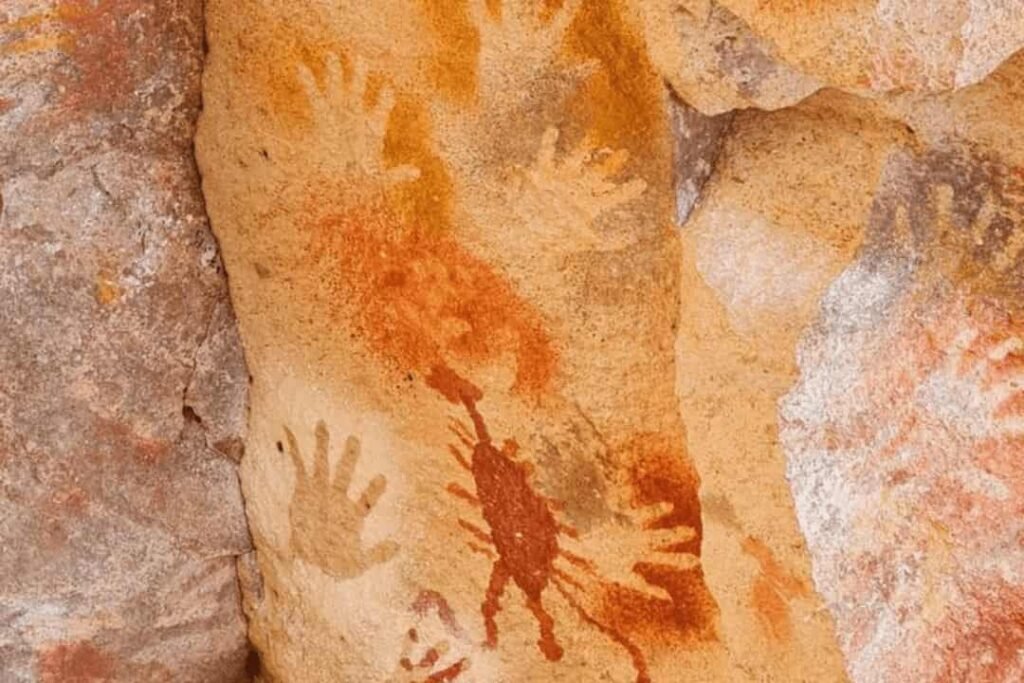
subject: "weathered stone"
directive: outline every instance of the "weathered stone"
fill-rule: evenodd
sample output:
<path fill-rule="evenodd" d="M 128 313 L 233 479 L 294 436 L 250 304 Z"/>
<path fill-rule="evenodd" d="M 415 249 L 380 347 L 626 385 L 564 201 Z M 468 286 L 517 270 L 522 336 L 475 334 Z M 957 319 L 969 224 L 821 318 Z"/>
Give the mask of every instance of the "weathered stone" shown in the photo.
<path fill-rule="evenodd" d="M 793 105 L 821 88 L 835 88 L 870 98 L 900 92 L 940 93 L 978 83 L 1024 46 L 1024 24 L 1016 1 L 947 0 L 925 3 L 902 0 L 844 0 L 840 2 L 739 0 L 629 0 L 643 21 L 645 39 L 655 65 L 684 100 L 709 115 L 743 108 L 776 109 Z"/>
<path fill-rule="evenodd" d="M 461 9 L 407 0 L 376 5 L 372 23 L 355 2 L 300 8 L 289 2 L 209 4 L 209 56 L 198 148 L 210 214 L 222 244 L 253 379 L 251 423 L 241 475 L 263 583 L 246 590 L 253 637 L 271 680 L 390 680 L 670 680 L 683 671 L 720 681 L 735 672 L 720 638 L 717 606 L 703 579 L 698 481 L 687 452 L 673 372 L 679 286 L 672 161 L 674 148 L 668 93 L 645 58 L 635 21 L 617 2 L 571 3 L 548 14 L 529 3 L 509 3 L 500 17 L 482 1 Z M 701 130 L 692 119 L 694 193 L 710 172 L 719 126 Z M 389 26 L 422 26 L 408 41 L 393 41 Z"/>
<path fill-rule="evenodd" d="M 198 109 L 202 3 L 181 1 L 154 5 L 133 0 L 29 2 L 10 0 L 0 10 L 0 377 L 0 681 L 230 681 L 243 679 L 248 654 L 233 557 L 250 548 L 234 463 L 213 450 L 243 437 L 245 372 L 233 332 L 216 245 L 208 229 L 191 152 L 192 125 Z"/>
<path fill-rule="evenodd" d="M 893 105 L 920 136 L 889 154 L 865 220 L 865 238 L 856 258 L 827 289 L 818 319 L 800 346 L 801 381 L 781 404 L 782 433 L 797 509 L 814 561 L 816 583 L 834 614 L 851 677 L 856 681 L 925 680 L 1015 681 L 1024 676 L 1022 513 L 1024 470 L 1024 242 L 1024 153 L 1005 141 L 1019 137 L 1024 113 L 1021 80 L 1024 59 L 1016 58 L 983 83 L 937 100 L 914 98 Z"/>
<path fill-rule="evenodd" d="M 207 201 L 231 279 L 236 324 L 190 155 L 203 45 L 198 1 L 151 6 L 137 0 L 10 0 L 0 8 L 0 525 L 0 681 L 235 681 L 250 677 L 242 609 L 267 681 L 954 681 L 1010 683 L 1024 679 L 1024 359 L 1024 147 L 1023 24 L 1011 0 L 780 2 L 757 0 L 384 0 L 208 2 L 209 49 L 198 151 Z M 239 462 L 254 548 L 243 522 L 235 465 Z"/>

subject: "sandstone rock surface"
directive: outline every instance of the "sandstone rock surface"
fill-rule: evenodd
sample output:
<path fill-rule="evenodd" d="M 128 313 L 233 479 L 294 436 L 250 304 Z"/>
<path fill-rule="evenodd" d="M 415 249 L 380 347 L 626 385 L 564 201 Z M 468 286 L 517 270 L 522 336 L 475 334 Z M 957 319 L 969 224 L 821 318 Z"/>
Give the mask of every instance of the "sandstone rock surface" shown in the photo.
<path fill-rule="evenodd" d="M 936 93 L 948 92 L 980 82 L 1024 46 L 1024 25 L 1017 0 L 941 0 L 925 3 L 902 0 L 844 0 L 826 3 L 813 0 L 629 0 L 637 9 L 653 62 L 681 97 L 708 115 L 736 109 L 751 108 L 771 110 L 791 106 L 821 88 L 835 88 L 870 99 L 905 92 Z"/>
<path fill-rule="evenodd" d="M 4 683 L 92 681 L 205 683 L 247 680 L 248 649 L 234 559 L 250 549 L 235 465 L 244 431 L 247 377 L 215 242 L 208 228 L 191 151 L 191 138 L 199 103 L 202 23 L 201 3 L 182 0 L 156 5 L 132 0 L 7 2 L 0 3 L 0 377 L 0 678 Z"/>
<path fill-rule="evenodd" d="M 199 152 L 213 225 L 222 241 L 254 378 L 252 426 L 242 477 L 263 583 L 246 592 L 252 632 L 270 680 L 401 680 L 1014 681 L 1019 679 L 1021 408 L 1022 392 L 1020 158 L 1020 22 L 1011 3 L 788 3 L 592 0 L 562 2 L 390 0 L 369 11 L 354 1 L 305 6 L 265 0 L 238 12 L 229 2 L 210 4 L 210 50 Z"/>
<path fill-rule="evenodd" d="M 203 47 L 201 3 L 178 0 L 157 7 L 134 0 L 9 0 L 0 7 L 0 572 L 0 681 L 233 681 L 251 678 L 243 608 L 264 681 L 799 681 L 1016 683 L 1024 677 L 1024 188 L 1024 14 L 1013 0 L 841 0 L 375 0 L 207 2 L 203 112 L 196 142 L 205 206 L 191 152 Z M 231 280 L 230 304 L 208 212 Z"/>

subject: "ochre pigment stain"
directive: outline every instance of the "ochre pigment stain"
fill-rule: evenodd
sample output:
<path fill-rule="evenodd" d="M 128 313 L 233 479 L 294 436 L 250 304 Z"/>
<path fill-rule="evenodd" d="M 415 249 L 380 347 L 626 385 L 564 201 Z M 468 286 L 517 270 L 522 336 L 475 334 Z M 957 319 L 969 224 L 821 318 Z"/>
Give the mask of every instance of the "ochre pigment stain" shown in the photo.
<path fill-rule="evenodd" d="M 450 237 L 393 219 L 387 208 L 366 206 L 333 215 L 313 225 L 312 246 L 313 256 L 330 254 L 328 277 L 340 304 L 353 314 L 356 327 L 370 348 L 401 366 L 401 370 L 427 374 L 432 368 L 454 362 L 474 364 L 495 363 L 511 353 L 516 362 L 514 392 L 536 397 L 549 387 L 556 369 L 557 353 L 546 332 L 540 315 L 518 297 L 510 284 L 487 263 L 470 254 Z"/>
<path fill-rule="evenodd" d="M 421 216 L 430 216 L 433 229 L 438 232 L 447 232 L 452 228 L 455 199 L 453 182 L 443 162 L 434 152 L 431 145 L 431 121 L 424 107 L 410 98 L 399 97 L 392 114 L 384 141 L 383 157 L 388 166 L 410 165 L 418 169 L 420 174 L 417 181 L 392 190 L 388 199 L 390 208 L 406 221 L 414 221 Z"/>
<path fill-rule="evenodd" d="M 569 104 L 569 118 L 582 123 L 598 145 L 616 149 L 629 149 L 631 159 L 644 160 L 645 168 L 668 168 L 668 147 L 662 143 L 667 137 L 663 98 L 664 90 L 659 77 L 648 59 L 644 45 L 636 29 L 626 23 L 620 0 L 592 0 L 583 3 L 570 29 L 567 43 L 570 52 L 578 63 L 596 62 L 599 66 Z"/>
<path fill-rule="evenodd" d="M 115 666 L 114 660 L 88 642 L 61 643 L 40 652 L 37 663 L 40 683 L 100 683 L 114 680 Z"/>
<path fill-rule="evenodd" d="M 479 38 L 467 12 L 467 0 L 420 0 L 429 23 L 434 32 L 437 46 L 428 67 L 428 73 L 440 96 L 449 99 L 454 103 L 466 105 L 471 103 L 477 91 L 477 55 L 479 51 Z"/>
<path fill-rule="evenodd" d="M 749 536 L 742 543 L 743 551 L 758 561 L 761 571 L 751 587 L 751 604 L 757 613 L 767 634 L 777 640 L 788 641 L 792 636 L 793 628 L 788 605 L 788 600 L 801 596 L 808 596 L 810 592 L 808 586 L 802 581 L 785 570 L 769 547 L 759 540 Z"/>
<path fill-rule="evenodd" d="M 468 459 L 456 450 L 455 458 L 471 475 L 475 484 L 475 501 L 489 527 L 489 532 L 460 519 L 460 524 L 483 542 L 492 545 L 497 552 L 481 611 L 484 618 L 487 645 L 494 648 L 499 640 L 495 617 L 500 609 L 500 600 L 509 582 L 514 582 L 526 597 L 526 605 L 538 623 L 540 634 L 537 647 L 549 661 L 560 661 L 564 651 L 556 639 L 553 619 L 542 604 L 543 592 L 551 584 L 583 619 L 627 650 L 637 672 L 636 683 L 648 683 L 650 679 L 646 659 L 638 647 L 622 634 L 591 616 L 569 592 L 565 584 L 575 585 L 575 581 L 553 565 L 559 555 L 575 565 L 586 565 L 585 561 L 559 548 L 558 538 L 560 531 L 575 536 L 575 531 L 557 522 L 552 511 L 553 503 L 535 491 L 530 481 L 530 465 L 515 458 L 519 447 L 513 439 L 505 440 L 500 449 L 495 446 L 477 404 L 483 397 L 481 390 L 445 366 L 436 366 L 427 379 L 427 383 L 449 401 L 464 406 L 472 423 L 473 433 L 457 433 L 462 443 L 473 451 Z"/>
<path fill-rule="evenodd" d="M 412 610 L 421 618 L 426 616 L 431 610 L 435 611 L 449 633 L 456 636 L 460 636 L 465 632 L 458 622 L 455 613 L 446 598 L 436 591 L 425 589 L 418 594 L 412 606 Z"/>
<path fill-rule="evenodd" d="M 650 583 L 663 589 L 669 594 L 670 600 L 655 598 L 619 585 L 610 585 L 605 590 L 600 617 L 624 633 L 635 634 L 643 640 L 668 644 L 715 638 L 718 608 L 704 581 L 703 571 L 699 566 L 688 570 L 681 570 L 660 565 L 638 564 L 634 570 Z M 699 557 L 702 534 L 699 500 L 697 495 L 699 480 L 682 447 L 680 437 L 655 434 L 645 434 L 636 437 L 618 449 L 629 464 L 628 470 L 636 505 L 671 504 L 673 511 L 658 522 L 657 528 L 688 526 L 696 532 L 693 538 L 669 549 Z"/>

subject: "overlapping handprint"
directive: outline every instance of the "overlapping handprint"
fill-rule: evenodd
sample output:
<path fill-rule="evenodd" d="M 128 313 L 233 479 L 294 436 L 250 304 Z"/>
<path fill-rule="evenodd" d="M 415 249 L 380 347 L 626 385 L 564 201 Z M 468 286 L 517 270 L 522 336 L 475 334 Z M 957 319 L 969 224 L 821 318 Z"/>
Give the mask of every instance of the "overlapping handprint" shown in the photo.
<path fill-rule="evenodd" d="M 581 4 L 581 0 L 566 0 L 560 8 L 545 16 L 544 4 L 535 0 L 503 0 L 499 14 L 489 11 L 487 0 L 469 0 L 471 16 L 478 30 L 480 47 L 477 72 L 479 81 L 478 98 L 483 102 L 499 101 L 518 93 L 541 75 L 557 60 L 559 49 L 565 39 L 566 33 Z"/>
<path fill-rule="evenodd" d="M 321 84 L 311 68 L 304 64 L 297 68 L 297 78 L 306 95 L 314 128 L 313 134 L 317 142 L 325 150 L 316 159 L 326 165 L 325 171 L 339 175 L 354 176 L 386 187 L 419 178 L 419 170 L 409 165 L 386 167 L 383 158 L 384 141 L 395 98 L 392 90 L 387 84 L 380 88 L 373 104 L 367 105 L 369 71 L 365 63 L 359 58 L 352 59 L 351 77 L 346 85 L 340 57 L 335 54 L 328 54 L 323 65 L 324 76 Z"/>
<path fill-rule="evenodd" d="M 586 140 L 569 153 L 559 156 L 557 146 L 559 131 L 552 127 L 544 132 L 535 164 L 520 171 L 513 186 L 512 204 L 523 225 L 529 230 L 538 248 L 556 250 L 572 249 L 613 250 L 628 246 L 636 238 L 626 229 L 599 231 L 598 219 L 625 206 L 641 197 L 648 186 L 643 179 L 635 178 L 620 183 L 611 179 L 625 167 L 629 154 L 624 150 L 594 149 Z"/>
<path fill-rule="evenodd" d="M 586 534 L 564 537 L 561 542 L 574 555 L 584 559 L 588 572 L 606 581 L 655 599 L 672 600 L 665 588 L 649 583 L 636 569 L 639 565 L 654 565 L 679 571 L 688 571 L 700 566 L 700 558 L 694 554 L 680 551 L 679 547 L 697 538 L 697 531 L 691 526 L 681 525 L 664 528 L 658 524 L 671 514 L 673 509 L 669 503 L 659 503 L 630 509 L 628 513 L 607 524 L 596 527 Z"/>

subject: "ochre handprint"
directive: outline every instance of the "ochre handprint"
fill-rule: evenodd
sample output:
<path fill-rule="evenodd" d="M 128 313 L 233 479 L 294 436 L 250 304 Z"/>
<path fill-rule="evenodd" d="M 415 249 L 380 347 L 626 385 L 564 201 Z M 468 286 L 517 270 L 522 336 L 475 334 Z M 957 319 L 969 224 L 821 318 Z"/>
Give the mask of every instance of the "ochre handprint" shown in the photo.
<path fill-rule="evenodd" d="M 499 14 L 495 15 L 489 10 L 487 0 L 470 0 L 469 6 L 473 20 L 479 31 L 480 48 L 477 74 L 480 80 L 479 97 L 482 102 L 489 102 L 512 95 L 518 97 L 521 90 L 540 75 L 554 62 L 567 30 L 581 4 L 581 0 L 566 0 L 561 8 L 550 13 L 550 17 L 545 18 L 544 3 L 539 0 L 503 0 Z"/>
<path fill-rule="evenodd" d="M 365 517 L 371 512 L 386 489 L 386 479 L 380 475 L 375 476 L 357 500 L 350 499 L 348 491 L 360 454 L 360 441 L 352 435 L 348 439 L 332 480 L 330 474 L 329 451 L 329 435 L 324 422 L 319 421 L 315 431 L 316 440 L 312 476 L 307 470 L 294 434 L 285 427 L 288 452 L 295 466 L 296 485 L 289 511 L 291 527 L 291 548 L 299 558 L 318 567 L 327 574 L 338 579 L 355 578 L 374 566 L 388 561 L 398 552 L 398 545 L 390 541 L 381 542 L 368 550 L 363 547 L 361 535 Z"/>
<path fill-rule="evenodd" d="M 556 162 L 556 146 L 559 136 L 558 129 L 550 128 L 543 135 L 537 159 L 532 167 L 523 171 L 514 187 L 513 205 L 520 218 L 543 248 L 565 250 L 613 250 L 628 246 L 634 239 L 632 235 L 625 234 L 607 235 L 596 232 L 593 225 L 599 217 L 640 197 L 647 188 L 643 179 L 633 179 L 620 184 L 608 179 L 622 170 L 628 158 L 626 150 L 594 150 L 585 142 L 561 160 Z"/>
<path fill-rule="evenodd" d="M 672 512 L 672 506 L 666 502 L 631 510 L 625 519 L 599 526 L 576 538 L 568 537 L 562 542 L 566 549 L 585 560 L 589 572 L 608 581 L 657 599 L 673 599 L 666 590 L 650 583 L 634 569 L 639 565 L 657 565 L 685 572 L 699 566 L 701 560 L 696 555 L 679 551 L 679 546 L 696 539 L 696 529 L 684 525 L 658 529 L 657 524 Z"/>
<path fill-rule="evenodd" d="M 307 96 L 318 145 L 325 150 L 326 158 L 322 160 L 329 170 L 341 174 L 357 174 L 386 186 L 413 180 L 419 177 L 419 170 L 412 166 L 406 165 L 385 168 L 383 161 L 384 140 L 391 112 L 394 106 L 394 95 L 390 87 L 381 86 L 374 105 L 367 107 L 368 68 L 359 58 L 352 60 L 352 80 L 346 87 L 340 59 L 336 54 L 330 54 L 325 58 L 323 85 L 319 85 L 313 71 L 306 65 L 299 65 L 297 73 L 298 79 Z"/>

